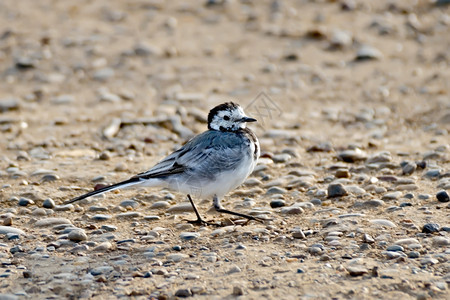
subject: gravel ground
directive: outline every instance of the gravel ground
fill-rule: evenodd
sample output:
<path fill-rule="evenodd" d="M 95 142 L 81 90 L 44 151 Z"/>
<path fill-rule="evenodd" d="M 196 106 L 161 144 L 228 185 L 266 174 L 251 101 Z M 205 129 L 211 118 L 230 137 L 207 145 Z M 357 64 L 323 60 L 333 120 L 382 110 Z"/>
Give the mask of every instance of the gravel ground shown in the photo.
<path fill-rule="evenodd" d="M 448 1 L 196 1 L 190 2 L 153 0 L 99 1 L 1 0 L 0 13 L 0 299 L 120 298 L 169 299 L 188 297 L 206 299 L 450 299 L 450 224 L 449 220 L 450 164 L 450 6 Z M 264 218 L 265 223 L 243 221 L 211 211 L 211 199 L 195 199 L 203 215 L 220 226 L 193 226 L 185 221 L 195 218 L 184 195 L 156 189 L 120 190 L 65 206 L 63 202 L 101 185 L 118 182 L 147 169 L 196 134 L 205 130 L 207 110 L 228 100 L 239 102 L 260 123 L 251 125 L 261 141 L 262 156 L 254 172 L 243 185 L 223 199 L 224 207 Z"/>

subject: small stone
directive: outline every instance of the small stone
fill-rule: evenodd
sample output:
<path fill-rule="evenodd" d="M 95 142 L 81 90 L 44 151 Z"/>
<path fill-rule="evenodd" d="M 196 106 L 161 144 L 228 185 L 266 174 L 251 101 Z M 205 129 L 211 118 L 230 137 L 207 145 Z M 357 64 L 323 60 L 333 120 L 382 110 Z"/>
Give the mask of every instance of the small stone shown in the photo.
<path fill-rule="evenodd" d="M 78 229 L 74 229 L 76 230 L 72 230 L 68 235 L 68 239 L 74 242 L 79 242 L 87 240 L 87 236 L 84 230 Z"/>
<path fill-rule="evenodd" d="M 338 169 L 337 171 L 336 169 L 335 176 L 337 178 L 350 178 L 351 176 L 350 172 L 346 169 Z"/>
<path fill-rule="evenodd" d="M 104 252 L 109 250 L 113 248 L 112 247 L 113 245 L 109 242 L 104 242 L 102 243 L 101 243 L 94 248 L 93 251 L 98 252 Z"/>
<path fill-rule="evenodd" d="M 285 194 L 287 192 L 286 189 L 274 186 L 272 187 L 271 187 L 267 190 L 266 195 L 275 194 Z"/>
<path fill-rule="evenodd" d="M 14 234 L 25 235 L 25 232 L 22 230 L 14 227 L 8 226 L 0 226 L 0 234 L 5 234 L 5 235 L 10 233 Z"/>
<path fill-rule="evenodd" d="M 383 55 L 382 54 L 379 50 L 373 47 L 367 45 L 363 45 L 358 49 L 356 54 L 355 61 L 363 61 L 370 60 L 381 59 Z"/>
<path fill-rule="evenodd" d="M 44 200 L 42 205 L 43 207 L 48 209 L 52 209 L 56 206 L 55 201 L 50 198 L 46 198 L 48 199 Z"/>
<path fill-rule="evenodd" d="M 20 103 L 19 99 L 15 98 L 2 98 L 4 99 L 0 99 L 0 112 L 10 111 L 11 110 L 15 110 L 19 109 Z"/>
<path fill-rule="evenodd" d="M 436 195 L 436 197 L 439 202 L 444 202 L 442 203 L 448 202 L 450 201 L 450 197 L 448 193 L 444 190 L 439 191 Z"/>
<path fill-rule="evenodd" d="M 411 175 L 415 171 L 417 166 L 416 163 L 408 161 L 403 164 L 401 164 L 402 168 L 402 171 L 403 175 Z"/>
<path fill-rule="evenodd" d="M 449 246 L 450 244 L 450 239 L 442 236 L 438 236 L 433 238 L 432 243 L 433 245 L 442 247 L 445 246 Z"/>
<path fill-rule="evenodd" d="M 75 101 L 75 97 L 72 95 L 67 94 L 63 95 L 60 95 L 53 98 L 51 100 L 52 103 L 55 104 L 59 105 L 66 104 L 74 103 Z"/>
<path fill-rule="evenodd" d="M 440 262 L 436 259 L 428 257 L 426 257 L 420 260 L 420 262 L 421 265 L 434 265 L 439 263 Z"/>
<path fill-rule="evenodd" d="M 345 162 L 349 162 L 351 163 L 359 161 L 366 160 L 367 158 L 367 154 L 363 151 L 360 149 L 357 148 L 353 150 L 345 150 L 339 153 L 337 157 L 341 160 Z"/>
<path fill-rule="evenodd" d="M 385 250 L 389 251 L 399 252 L 398 251 L 404 252 L 404 248 L 402 246 L 398 245 L 394 245 L 387 247 L 387 249 Z"/>
<path fill-rule="evenodd" d="M 235 265 L 231 267 L 227 272 L 227 274 L 230 274 L 237 273 L 241 272 L 241 268 L 240 270 L 239 266 Z"/>
<path fill-rule="evenodd" d="M 175 294 L 176 297 L 179 297 L 184 298 L 189 297 L 193 295 L 191 290 L 189 289 L 178 289 Z"/>
<path fill-rule="evenodd" d="M 93 77 L 94 80 L 101 81 L 103 82 L 106 81 L 113 76 L 114 76 L 115 72 L 112 68 L 102 68 L 104 69 L 100 69 L 94 72 Z"/>
<path fill-rule="evenodd" d="M 114 269 L 114 268 L 110 266 L 102 266 L 90 270 L 90 273 L 94 276 L 98 276 L 104 274 L 108 274 L 115 270 Z"/>
<path fill-rule="evenodd" d="M 192 205 L 188 202 L 184 202 L 186 203 L 181 203 L 173 206 L 168 209 L 167 211 L 171 213 L 178 213 L 189 212 L 193 212 L 193 210 Z"/>
<path fill-rule="evenodd" d="M 138 212 L 123 212 L 125 213 L 121 213 L 116 216 L 117 218 L 124 219 L 128 219 L 137 218 L 142 216 L 142 214 Z"/>
<path fill-rule="evenodd" d="M 400 239 L 395 242 L 396 245 L 406 245 L 415 244 L 419 244 L 419 241 L 417 239 L 411 238 L 407 238 L 403 239 Z"/>
<path fill-rule="evenodd" d="M 275 199 L 270 202 L 270 206 L 273 208 L 277 208 L 282 207 L 286 205 L 286 202 L 284 200 L 280 199 Z"/>
<path fill-rule="evenodd" d="M 294 215 L 295 214 L 301 214 L 305 211 L 300 207 L 296 206 L 290 206 L 288 207 L 284 207 L 281 209 L 281 213 L 284 214 Z"/>
<path fill-rule="evenodd" d="M 108 220 L 112 218 L 112 216 L 104 214 L 97 214 L 91 217 L 91 219 L 95 221 L 104 221 Z"/>
<path fill-rule="evenodd" d="M 244 295 L 244 289 L 243 291 L 242 287 L 238 286 L 234 286 L 233 288 L 232 295 L 235 296 L 240 296 Z"/>
<path fill-rule="evenodd" d="M 418 258 L 420 257 L 420 253 L 416 251 L 410 251 L 408 254 L 408 258 Z"/>
<path fill-rule="evenodd" d="M 21 206 L 27 206 L 35 203 L 34 202 L 34 201 L 30 199 L 26 198 L 20 198 L 18 202 L 18 205 Z"/>
<path fill-rule="evenodd" d="M 72 222 L 71 224 L 70 220 L 63 218 L 45 218 L 47 219 L 42 219 L 37 221 L 34 225 L 36 227 L 45 227 L 58 225 L 63 224 L 67 224 L 72 225 Z"/>
<path fill-rule="evenodd" d="M 154 202 L 150 207 L 152 209 L 162 209 L 170 207 L 170 203 L 166 201 L 156 201 L 158 202 Z"/>
<path fill-rule="evenodd" d="M 371 223 L 387 227 L 397 227 L 393 222 L 388 220 L 382 219 L 372 219 L 374 220 L 370 220 L 370 224 Z"/>
<path fill-rule="evenodd" d="M 175 262 L 179 262 L 187 258 L 189 258 L 189 255 L 181 253 L 174 253 L 169 255 L 168 254 L 167 259 L 172 261 Z"/>
<path fill-rule="evenodd" d="M 130 207 L 134 209 L 138 207 L 139 205 L 139 203 L 133 200 L 125 200 L 121 202 L 120 205 L 121 206 L 127 208 L 125 207 Z"/>
<path fill-rule="evenodd" d="M 361 276 L 368 273 L 368 271 L 365 267 L 361 266 L 349 266 L 346 268 L 350 275 L 351 276 L 355 277 L 357 276 Z"/>
<path fill-rule="evenodd" d="M 345 188 L 342 184 L 338 183 L 337 184 L 335 183 L 336 184 L 331 184 L 329 185 L 327 190 L 328 192 L 328 198 L 339 197 L 347 195 L 347 192 Z"/>
<path fill-rule="evenodd" d="M 365 243 L 369 243 L 370 244 L 375 242 L 375 240 L 368 234 L 364 234 L 363 239 L 363 240 Z"/>
<path fill-rule="evenodd" d="M 61 178 L 58 175 L 54 174 L 46 174 L 41 178 L 41 182 L 51 182 L 59 180 Z"/>
<path fill-rule="evenodd" d="M 439 232 L 440 228 L 440 225 L 436 223 L 428 223 L 424 225 L 422 229 L 422 233 L 430 233 Z"/>
<path fill-rule="evenodd" d="M 384 195 L 383 194 L 382 200 L 395 200 L 399 199 L 402 195 L 402 192 L 398 191 L 394 192 L 388 193 Z"/>
<path fill-rule="evenodd" d="M 292 232 L 292 237 L 298 239 L 305 239 L 306 237 L 304 233 L 301 229 L 297 229 Z"/>
<path fill-rule="evenodd" d="M 195 239 L 199 237 L 200 235 L 199 233 L 189 232 L 183 232 L 180 234 L 180 238 L 187 241 Z"/>
<path fill-rule="evenodd" d="M 288 161 L 292 158 L 290 154 L 284 153 L 280 154 L 278 154 L 273 156 L 272 159 L 274 163 L 284 163 Z"/>
<path fill-rule="evenodd" d="M 111 153 L 109 151 L 105 151 L 103 152 L 99 155 L 99 159 L 102 160 L 106 161 L 111 159 Z"/>

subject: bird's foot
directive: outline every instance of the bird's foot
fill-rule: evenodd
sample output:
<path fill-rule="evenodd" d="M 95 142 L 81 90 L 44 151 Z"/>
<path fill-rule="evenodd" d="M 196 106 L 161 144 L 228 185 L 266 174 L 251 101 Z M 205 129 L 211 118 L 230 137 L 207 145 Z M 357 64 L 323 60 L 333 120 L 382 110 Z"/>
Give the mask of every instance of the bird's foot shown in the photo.
<path fill-rule="evenodd" d="M 199 218 L 195 220 L 184 220 L 191 224 L 201 226 L 220 226 L 220 224 L 209 222 L 204 220 L 200 218 Z"/>

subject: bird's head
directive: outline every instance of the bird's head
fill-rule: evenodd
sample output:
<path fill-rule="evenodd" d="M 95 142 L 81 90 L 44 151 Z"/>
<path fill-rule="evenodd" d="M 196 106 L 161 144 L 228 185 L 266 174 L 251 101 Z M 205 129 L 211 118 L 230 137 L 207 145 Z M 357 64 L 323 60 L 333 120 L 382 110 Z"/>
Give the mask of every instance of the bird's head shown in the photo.
<path fill-rule="evenodd" d="M 231 102 L 227 102 L 217 106 L 210 110 L 208 117 L 208 129 L 220 131 L 236 131 L 245 128 L 247 122 L 254 122 L 258 120 L 246 116 L 242 108 L 238 104 Z"/>

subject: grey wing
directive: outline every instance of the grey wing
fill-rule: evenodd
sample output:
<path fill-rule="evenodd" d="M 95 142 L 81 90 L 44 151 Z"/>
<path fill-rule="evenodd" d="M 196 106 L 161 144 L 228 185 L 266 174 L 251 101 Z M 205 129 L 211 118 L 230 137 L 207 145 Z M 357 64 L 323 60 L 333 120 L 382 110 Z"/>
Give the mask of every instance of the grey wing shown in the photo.
<path fill-rule="evenodd" d="M 179 149 L 168 156 L 149 170 L 135 176 L 143 179 L 164 177 L 185 172 L 196 177 L 211 177 L 220 172 L 231 170 L 237 168 L 242 158 L 242 146 L 241 141 L 233 138 L 232 136 L 224 141 L 217 132 L 212 131 L 208 131 L 196 136 Z"/>

